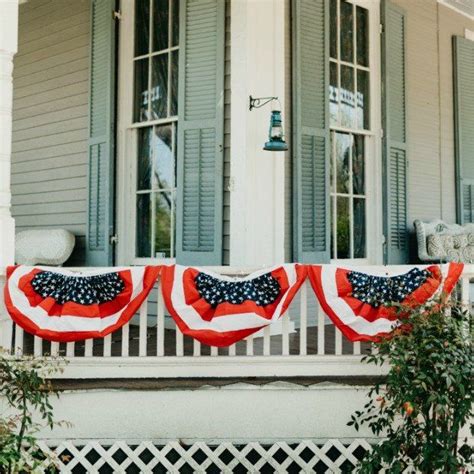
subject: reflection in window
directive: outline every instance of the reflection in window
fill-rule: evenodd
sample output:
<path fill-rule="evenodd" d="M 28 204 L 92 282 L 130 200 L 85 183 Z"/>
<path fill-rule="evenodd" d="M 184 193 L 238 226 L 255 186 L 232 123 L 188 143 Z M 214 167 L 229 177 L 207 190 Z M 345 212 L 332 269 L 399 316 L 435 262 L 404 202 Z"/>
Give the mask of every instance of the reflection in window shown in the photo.
<path fill-rule="evenodd" d="M 331 135 L 330 169 L 331 249 L 331 258 L 340 259 L 367 258 L 366 176 L 366 130 L 370 130 L 370 120 L 369 109 L 370 105 L 369 30 L 369 10 L 360 6 L 356 6 L 348 0 L 330 0 L 330 28 L 329 111 Z"/>
<path fill-rule="evenodd" d="M 152 126 L 140 129 L 138 135 L 137 170 L 137 196 L 136 251 L 137 257 L 150 258 L 165 258 L 174 257 L 174 231 L 175 213 L 176 177 L 175 164 L 176 148 L 175 144 L 176 128 L 175 124 Z"/>
<path fill-rule="evenodd" d="M 136 165 L 136 258 L 173 258 L 175 254 L 176 147 L 177 118 L 178 108 L 179 40 L 179 0 L 135 0 L 135 36 L 133 120 L 136 125 L 137 148 Z"/>
<path fill-rule="evenodd" d="M 135 45 L 134 74 L 135 80 L 134 91 L 134 122 L 143 122 L 175 116 L 177 112 L 178 59 L 179 51 L 178 43 L 179 35 L 179 0 L 135 0 Z"/>
<path fill-rule="evenodd" d="M 344 0 L 331 0 L 330 5 L 330 82 L 329 86 L 330 110 L 330 124 L 336 126 L 368 130 L 370 126 L 369 108 L 370 104 L 369 91 L 369 24 L 368 10 L 357 5 L 354 15 L 354 4 Z"/>
<path fill-rule="evenodd" d="M 331 131 L 331 170 L 330 174 L 331 184 L 331 255 L 333 259 L 366 258 L 366 215 L 365 208 L 366 204 L 365 185 L 365 139 L 364 135 Z"/>

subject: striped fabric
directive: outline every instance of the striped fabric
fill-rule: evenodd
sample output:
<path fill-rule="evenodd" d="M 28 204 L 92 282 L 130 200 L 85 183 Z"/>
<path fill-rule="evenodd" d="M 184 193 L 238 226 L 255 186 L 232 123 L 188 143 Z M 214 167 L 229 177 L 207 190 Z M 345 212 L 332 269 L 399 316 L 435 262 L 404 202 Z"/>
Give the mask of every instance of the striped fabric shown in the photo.
<path fill-rule="evenodd" d="M 463 264 L 454 263 L 444 265 L 415 268 L 404 274 L 399 274 L 396 270 L 386 267 L 383 274 L 373 275 L 357 272 L 364 277 L 361 283 L 361 277 L 355 278 L 354 271 L 341 268 L 335 265 L 308 266 L 308 273 L 311 284 L 323 309 L 332 321 L 350 341 L 376 341 L 385 336 L 389 335 L 393 329 L 399 325 L 400 308 L 413 307 L 427 302 L 441 291 L 446 294 L 450 294 L 462 273 Z M 370 293 L 373 289 L 377 293 L 374 298 Z"/>
<path fill-rule="evenodd" d="M 58 342 L 70 342 L 93 338 L 101 338 L 120 328 L 132 318 L 148 295 L 157 279 L 161 267 L 154 266 L 140 267 L 126 267 L 88 272 L 73 272 L 59 268 L 47 267 L 14 266 L 8 268 L 4 294 L 6 307 L 13 320 L 26 331 L 47 340 Z"/>
<path fill-rule="evenodd" d="M 256 332 L 280 318 L 287 309 L 306 277 L 306 267 L 298 264 L 287 264 L 253 273 L 243 278 L 233 278 L 219 275 L 204 269 L 175 265 L 163 268 L 162 273 L 163 296 L 168 310 L 183 333 L 196 339 L 205 344 L 220 347 L 228 346 Z M 215 305 L 199 285 L 201 280 L 214 281 L 217 286 L 222 283 L 222 292 L 230 292 L 218 296 L 222 298 Z M 278 295 L 274 294 L 276 281 L 279 288 Z M 266 280 L 266 287 L 261 283 Z"/>

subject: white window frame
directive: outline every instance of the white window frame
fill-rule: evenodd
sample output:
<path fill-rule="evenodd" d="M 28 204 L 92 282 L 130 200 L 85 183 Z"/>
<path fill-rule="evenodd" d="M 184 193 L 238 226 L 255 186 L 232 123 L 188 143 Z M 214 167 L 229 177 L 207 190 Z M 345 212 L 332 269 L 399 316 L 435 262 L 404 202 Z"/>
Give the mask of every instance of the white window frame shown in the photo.
<path fill-rule="evenodd" d="M 136 257 L 136 214 L 137 146 L 137 129 L 143 127 L 177 122 L 177 117 L 152 120 L 146 122 L 134 123 L 133 117 L 134 85 L 134 72 L 135 0 L 120 0 L 120 7 L 121 15 L 119 33 L 117 104 L 117 158 L 116 175 L 117 185 L 116 208 L 117 235 L 118 239 L 115 258 L 118 265 L 132 265 L 165 264 L 175 263 L 175 258 L 142 258 Z M 165 49 L 167 52 L 179 48 L 173 47 Z M 139 57 L 153 56 L 153 52 Z"/>
<path fill-rule="evenodd" d="M 354 259 L 331 259 L 331 263 L 345 263 L 362 265 L 383 263 L 383 216 L 382 172 L 383 168 L 382 157 L 381 102 L 381 47 L 380 4 L 379 0 L 346 0 L 356 6 L 360 6 L 369 10 L 369 67 L 364 69 L 369 70 L 370 130 L 329 125 L 330 132 L 346 132 L 356 134 L 365 135 L 365 150 L 366 222 L 366 245 L 367 257 Z M 331 215 L 331 227 L 335 216 Z M 352 225 L 351 227 L 351 241 L 352 239 Z M 340 74 L 337 79 L 340 83 Z M 330 190 L 330 199 L 333 194 Z M 344 62 L 339 60 L 339 63 L 345 64 Z"/>

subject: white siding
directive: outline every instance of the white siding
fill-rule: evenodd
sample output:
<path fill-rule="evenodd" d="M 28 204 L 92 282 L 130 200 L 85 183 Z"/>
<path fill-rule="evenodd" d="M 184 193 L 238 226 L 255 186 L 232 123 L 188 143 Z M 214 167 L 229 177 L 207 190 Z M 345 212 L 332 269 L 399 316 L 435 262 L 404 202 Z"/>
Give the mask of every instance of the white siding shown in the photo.
<path fill-rule="evenodd" d="M 20 7 L 19 28 L 19 49 L 14 65 L 13 135 L 12 172 L 12 211 L 16 221 L 17 231 L 33 228 L 63 227 L 73 232 L 77 235 L 76 249 L 70 264 L 83 264 L 84 237 L 86 230 L 87 194 L 87 148 L 90 4 L 89 0 L 31 0 Z"/>
<path fill-rule="evenodd" d="M 449 222 L 455 222 L 455 180 L 454 147 L 453 93 L 452 76 L 452 35 L 464 35 L 464 28 L 474 28 L 474 21 L 433 0 L 414 1 L 410 0 L 396 0 L 396 3 L 407 11 L 407 99 L 409 182 L 409 227 L 411 231 L 413 219 L 429 220 L 441 218 Z"/>
<path fill-rule="evenodd" d="M 440 151 L 441 173 L 442 216 L 449 222 L 455 222 L 456 216 L 455 173 L 455 158 L 454 121 L 453 76 L 452 39 L 453 35 L 464 36 L 465 28 L 474 30 L 474 21 L 443 5 L 438 3 L 439 33 L 439 44 L 440 58 L 442 58 L 439 77 L 440 83 L 440 133 L 441 147 Z"/>

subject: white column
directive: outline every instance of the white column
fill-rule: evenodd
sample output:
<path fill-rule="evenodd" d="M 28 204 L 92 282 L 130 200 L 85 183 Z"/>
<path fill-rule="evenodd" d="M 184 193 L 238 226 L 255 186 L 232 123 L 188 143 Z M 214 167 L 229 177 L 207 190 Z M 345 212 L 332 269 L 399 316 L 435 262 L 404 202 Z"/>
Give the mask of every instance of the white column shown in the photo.
<path fill-rule="evenodd" d="M 14 220 L 11 215 L 11 192 L 10 188 L 11 174 L 12 115 L 12 108 L 13 86 L 12 82 L 13 58 L 17 51 L 18 37 L 18 0 L 0 0 L 0 290 L 3 284 L 2 277 L 6 266 L 14 263 L 14 245 L 15 229 Z M 0 346 L 9 346 L 11 331 L 11 322 L 3 306 L 3 298 L 0 298 Z"/>
<path fill-rule="evenodd" d="M 10 188 L 11 174 L 12 115 L 12 108 L 13 86 L 12 82 L 13 58 L 17 51 L 18 35 L 18 0 L 0 0 L 0 120 L 0 272 L 8 265 L 14 263 L 14 220 L 11 215 L 11 192 Z"/>
<path fill-rule="evenodd" d="M 262 108 L 249 111 L 249 94 L 255 97 L 278 96 L 282 105 L 283 125 L 285 126 L 285 75 L 285 43 L 284 36 L 285 14 L 285 0 L 232 0 L 231 5 L 231 165 L 230 196 L 230 265 L 243 266 L 268 265 L 284 262 L 284 153 L 264 151 L 263 146 L 268 139 L 268 129 L 271 110 L 270 104 Z"/>

